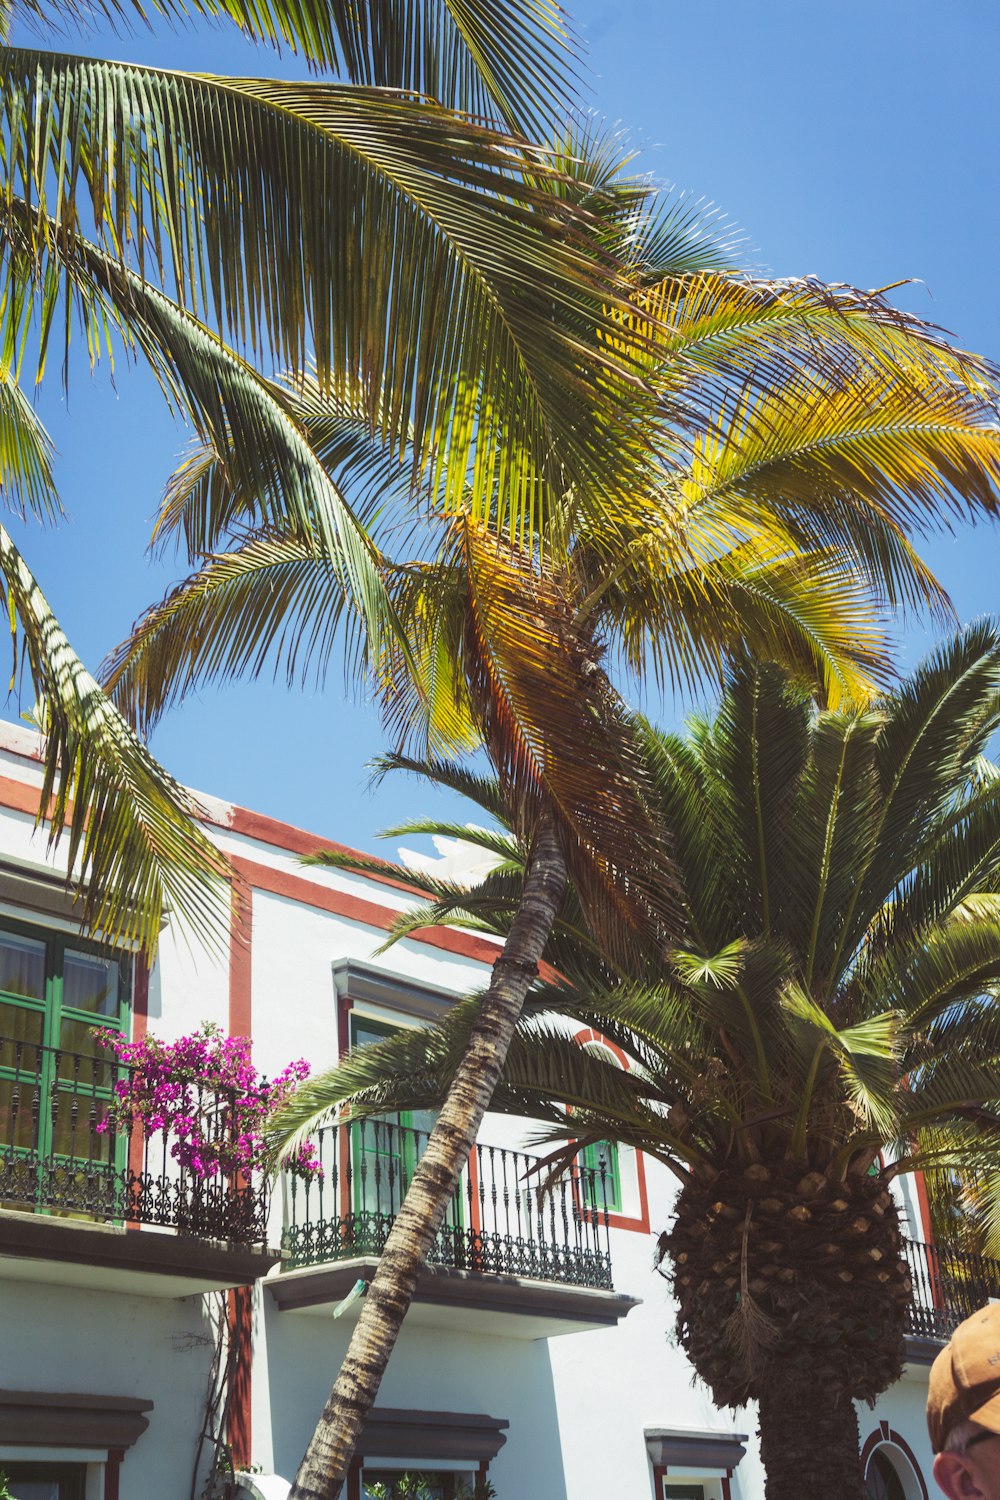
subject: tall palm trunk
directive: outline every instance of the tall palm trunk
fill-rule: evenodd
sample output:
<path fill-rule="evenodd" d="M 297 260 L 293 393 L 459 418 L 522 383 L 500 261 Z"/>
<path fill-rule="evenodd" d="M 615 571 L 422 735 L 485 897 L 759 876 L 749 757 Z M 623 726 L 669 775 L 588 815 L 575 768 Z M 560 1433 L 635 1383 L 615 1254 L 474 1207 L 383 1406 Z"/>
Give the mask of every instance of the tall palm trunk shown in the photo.
<path fill-rule="evenodd" d="M 911 1289 L 896 1207 L 885 1184 L 877 1177 L 842 1179 L 783 1159 L 727 1169 L 704 1181 L 689 1181 L 678 1196 L 673 1225 L 660 1239 L 661 1253 L 671 1259 L 679 1341 L 720 1406 L 738 1407 L 757 1400 L 767 1500 L 861 1500 L 863 1491 L 854 1400 L 874 1401 L 902 1372 L 904 1319 Z"/>
<path fill-rule="evenodd" d="M 765 1500 L 851 1500 L 866 1500 L 860 1465 L 858 1420 L 853 1400 L 842 1390 L 831 1390 L 804 1369 L 789 1365 L 782 1371 L 772 1371 L 762 1384 L 758 1400 L 761 1459 L 766 1475 Z"/>
<path fill-rule="evenodd" d="M 294 1481 L 289 1500 L 337 1500 L 365 1421 L 373 1404 L 428 1253 L 455 1192 L 501 1072 L 530 985 L 552 929 L 566 887 L 567 867 L 551 818 L 543 814 L 534 836 L 521 902 L 484 997 L 463 1058 L 388 1239 L 339 1374 Z"/>

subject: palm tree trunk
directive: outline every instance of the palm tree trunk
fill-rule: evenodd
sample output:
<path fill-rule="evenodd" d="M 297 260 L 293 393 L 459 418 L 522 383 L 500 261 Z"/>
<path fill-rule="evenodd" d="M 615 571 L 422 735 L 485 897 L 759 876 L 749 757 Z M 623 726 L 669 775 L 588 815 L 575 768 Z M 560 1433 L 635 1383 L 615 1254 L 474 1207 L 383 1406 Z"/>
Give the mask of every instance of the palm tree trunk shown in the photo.
<path fill-rule="evenodd" d="M 766 1380 L 759 1399 L 759 1429 L 762 1462 L 766 1475 L 765 1500 L 846 1500 L 865 1500 L 860 1463 L 858 1422 L 854 1403 L 846 1394 L 832 1390 L 821 1380 L 811 1379 L 809 1371 L 792 1367 L 779 1374 L 773 1371 Z"/>
<path fill-rule="evenodd" d="M 469 1043 L 383 1252 L 340 1372 L 291 1488 L 290 1500 L 337 1500 L 366 1418 L 374 1402 L 427 1255 L 454 1194 L 503 1067 L 528 990 L 549 937 L 565 891 L 568 868 L 550 816 L 543 814 L 536 830 L 529 859 L 522 899 L 470 1036 Z"/>

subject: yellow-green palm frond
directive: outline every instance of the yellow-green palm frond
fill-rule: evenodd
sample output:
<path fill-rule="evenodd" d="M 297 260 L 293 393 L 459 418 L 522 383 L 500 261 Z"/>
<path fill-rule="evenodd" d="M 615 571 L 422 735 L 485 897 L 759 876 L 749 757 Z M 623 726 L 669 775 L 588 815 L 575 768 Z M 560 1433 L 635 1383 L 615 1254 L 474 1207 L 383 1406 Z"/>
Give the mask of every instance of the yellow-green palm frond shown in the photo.
<path fill-rule="evenodd" d="M 857 366 L 849 380 L 804 373 L 756 400 L 749 392 L 722 409 L 713 425 L 696 441 L 685 486 L 690 504 L 700 509 L 704 526 L 718 501 L 754 510 L 768 506 L 805 534 L 822 533 L 825 507 L 835 496 L 852 497 L 900 528 L 922 530 L 942 524 L 945 519 L 996 513 L 1000 463 L 1000 428 L 995 409 L 960 384 L 916 372 Z M 724 508 L 719 515 L 723 525 L 731 518 Z"/>
<path fill-rule="evenodd" d="M 39 587 L 6 530 L 0 527 L 0 565 L 15 644 L 19 623 L 34 688 L 40 702 L 45 733 L 39 818 L 49 817 L 52 843 L 66 833 L 68 868 L 80 895 L 82 921 L 114 942 L 137 945 L 151 956 L 156 952 L 162 922 L 169 910 L 211 947 L 223 941 L 230 906 L 225 861 L 193 818 L 194 809 L 188 795 L 161 769 L 73 652 Z"/>
<path fill-rule="evenodd" d="M 955 381 L 988 407 L 996 389 L 996 372 L 987 360 L 957 348 L 938 327 L 895 308 L 882 293 L 860 291 L 850 286 L 824 284 L 814 279 L 762 280 L 711 271 L 667 277 L 637 295 L 634 317 L 648 317 L 647 329 L 659 342 L 664 393 L 669 394 L 693 382 L 709 382 L 718 390 L 779 389 L 785 380 L 805 373 L 849 385 L 856 377 L 858 365 L 918 380 Z"/>
<path fill-rule="evenodd" d="M 62 33 L 71 23 L 83 28 L 98 15 L 119 28 L 164 17 L 180 25 L 200 16 L 231 22 L 250 40 L 301 55 L 315 68 L 333 72 L 356 84 L 393 88 L 430 97 L 445 105 L 493 121 L 533 139 L 543 139 L 574 104 L 574 70 L 579 53 L 567 19 L 557 0 L 320 0 L 4 0 L 9 17 Z"/>
<path fill-rule="evenodd" d="M 618 266 L 593 235 L 590 218 L 546 189 L 551 170 L 537 154 L 529 163 L 517 141 L 429 102 L 390 92 L 336 85 L 195 76 L 8 48 L 0 61 L 0 117 L 5 129 L 7 197 L 22 199 L 31 212 L 31 249 L 44 257 L 53 223 L 57 237 L 92 225 L 100 244 L 144 277 L 158 277 L 181 304 L 219 326 L 224 337 L 301 370 L 311 348 L 323 388 L 362 394 L 370 420 L 381 422 L 390 448 L 412 443 L 414 469 L 441 499 L 465 504 L 467 485 L 484 511 L 504 494 L 518 529 L 526 473 L 546 476 L 559 493 L 575 483 L 589 494 L 615 492 L 617 472 L 637 480 L 647 461 L 649 423 L 632 349 L 620 353 L 600 337 L 624 297 Z"/>
<path fill-rule="evenodd" d="M 555 809 L 581 900 L 595 929 L 612 953 L 638 930 L 659 938 L 677 927 L 672 868 L 663 838 L 653 827 L 644 794 L 645 772 L 640 747 L 627 714 L 601 668 L 591 637 L 578 631 L 571 602 L 557 576 L 540 570 L 494 535 L 464 523 L 462 541 L 468 597 L 463 647 L 465 681 L 485 746 L 510 799 L 530 820 L 539 804 Z"/>
<path fill-rule="evenodd" d="M 761 659 L 775 661 L 809 684 L 816 697 L 831 707 L 867 700 L 891 679 L 891 660 L 884 618 L 877 596 L 860 575 L 854 557 L 834 547 L 799 548 L 777 523 L 713 556 L 718 534 L 703 548 L 694 516 L 688 534 L 674 540 L 665 529 L 641 536 L 627 548 L 623 562 L 600 575 L 585 610 L 592 613 L 637 676 L 651 675 L 659 684 L 699 689 L 708 680 L 721 680 L 728 655 L 741 644 Z M 732 531 L 745 537 L 750 527 L 735 525 Z"/>
<path fill-rule="evenodd" d="M 415 510 L 409 466 L 387 450 L 357 402 L 323 394 L 312 375 L 305 374 L 265 385 L 275 395 L 295 434 L 300 434 L 313 452 L 305 472 L 320 466 L 337 493 L 349 499 L 350 509 L 367 532 L 377 538 L 381 532 L 398 544 L 402 518 Z M 173 547 L 193 563 L 224 549 L 233 535 L 266 523 L 295 519 L 280 497 L 286 493 L 284 481 L 274 484 L 273 495 L 258 493 L 263 471 L 252 485 L 235 474 L 242 455 L 233 451 L 238 439 L 228 423 L 217 441 L 195 440 L 167 483 L 154 527 L 153 544 L 160 551 Z"/>
<path fill-rule="evenodd" d="M 31 404 L 26 398 L 10 369 L 0 364 L 0 499 L 7 508 L 24 518 L 29 512 L 42 521 L 52 520 L 62 512 L 53 477 L 53 450 L 51 441 Z"/>
<path fill-rule="evenodd" d="M 313 680 L 323 683 L 345 616 L 345 582 L 336 561 L 318 556 L 315 547 L 297 537 L 261 533 L 227 553 L 208 558 L 196 573 L 173 589 L 137 622 L 129 639 L 113 651 L 101 671 L 106 690 L 130 720 L 146 733 L 169 707 L 182 701 L 196 686 L 207 682 L 222 683 L 247 675 L 254 676 L 269 666 L 292 684 Z M 353 649 L 364 655 L 365 637 L 351 637 L 348 621 L 348 657 Z"/>
<path fill-rule="evenodd" d="M 112 329 L 143 351 L 169 400 L 195 425 L 217 460 L 213 488 L 211 468 L 206 468 L 210 502 L 221 492 L 242 497 L 251 519 L 281 525 L 305 540 L 337 571 L 343 592 L 363 624 L 364 636 L 380 652 L 382 632 L 396 630 L 391 604 L 383 584 L 377 550 L 340 489 L 312 449 L 284 387 L 261 377 L 256 370 L 192 315 L 139 277 L 121 268 L 82 236 L 67 237 L 42 268 L 41 301 L 48 304 L 47 287 L 61 278 L 72 291 L 90 326 Z M 32 301 L 21 304 L 12 296 L 0 300 L 0 328 L 7 348 L 17 347 L 23 336 L 23 321 Z M 357 418 L 354 427 L 386 467 L 389 462 Z M 7 224 L 23 231 L 23 217 L 11 216 Z"/>

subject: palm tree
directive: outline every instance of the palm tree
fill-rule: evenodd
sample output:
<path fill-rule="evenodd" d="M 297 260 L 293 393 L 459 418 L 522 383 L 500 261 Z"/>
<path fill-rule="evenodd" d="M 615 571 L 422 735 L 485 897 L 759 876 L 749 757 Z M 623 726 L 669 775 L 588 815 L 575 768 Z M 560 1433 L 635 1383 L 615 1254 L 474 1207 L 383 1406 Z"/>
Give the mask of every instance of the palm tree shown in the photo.
<path fill-rule="evenodd" d="M 582 1146 L 612 1139 L 646 1152 L 672 1170 L 681 1186 L 659 1248 L 676 1295 L 678 1339 L 720 1406 L 757 1401 L 768 1500 L 862 1497 L 855 1401 L 872 1401 L 900 1376 L 909 1282 L 891 1180 L 924 1169 L 996 1171 L 1000 1152 L 1000 1028 L 1000 782 L 983 772 L 982 755 L 1000 724 L 1000 630 L 981 622 L 942 645 L 896 692 L 863 709 L 821 710 L 781 670 L 743 658 L 732 664 L 715 719 L 693 721 L 686 737 L 643 730 L 659 820 L 670 832 L 683 919 L 676 946 L 659 956 L 636 944 L 629 963 L 600 949 L 583 929 L 575 896 L 568 894 L 546 955 L 561 971 L 560 983 L 535 984 L 490 1108 L 548 1122 L 553 1176 L 569 1168 Z M 441 1026 L 365 1048 L 324 1078 L 317 1078 L 284 1119 L 285 1132 L 347 1105 L 352 1114 L 436 1105 L 446 1094 L 478 1009 L 462 1002 Z M 477 889 L 439 884 L 430 902 L 400 918 L 394 936 L 437 920 L 507 935 L 524 877 L 527 849 L 515 835 L 448 829 L 493 851 L 501 862 Z M 473 793 L 492 816 L 509 809 L 499 788 L 432 764 L 433 775 Z M 628 1072 L 571 1040 L 581 1026 L 595 1028 L 623 1049 Z M 575 1140 L 566 1142 L 566 1109 L 572 1109 Z"/>
<path fill-rule="evenodd" d="M 874 295 L 804 283 L 756 283 L 725 271 L 729 252 L 681 202 L 656 215 L 611 150 L 558 150 L 557 199 L 589 216 L 602 249 L 625 270 L 630 301 L 614 305 L 615 334 L 645 378 L 638 407 L 619 383 L 621 429 L 648 423 L 647 388 L 658 400 L 648 466 L 634 489 L 562 464 L 557 442 L 540 468 L 522 443 L 489 447 L 486 480 L 469 487 L 465 447 L 440 452 L 440 474 L 416 494 L 370 445 L 351 399 L 330 400 L 319 381 L 296 374 L 281 393 L 317 471 L 355 501 L 377 547 L 371 608 L 354 609 L 340 558 L 316 553 L 317 529 L 282 523 L 267 476 L 233 477 L 225 432 L 194 452 L 169 490 L 158 531 L 183 543 L 197 571 L 148 613 L 111 661 L 106 680 L 115 702 L 144 730 L 198 683 L 255 673 L 271 661 L 292 679 L 323 672 L 341 642 L 368 670 L 392 731 L 438 747 L 483 743 L 504 784 L 531 852 L 522 899 L 474 1033 L 363 1308 L 347 1358 L 295 1483 L 296 1497 L 337 1494 L 423 1265 L 480 1124 L 571 871 L 589 920 L 611 951 L 640 939 L 657 948 L 678 929 L 675 883 L 664 840 L 648 813 L 646 774 L 633 726 L 601 663 L 610 648 L 633 670 L 682 678 L 719 667 L 729 646 L 741 638 L 810 675 L 830 702 L 867 693 L 889 668 L 877 610 L 884 603 L 946 601 L 908 541 L 907 526 L 934 522 L 949 505 L 993 511 L 1000 461 L 990 368 Z M 423 544 L 416 557 L 397 558 L 400 533 Z"/>
<path fill-rule="evenodd" d="M 432 0 L 415 26 L 398 0 L 346 5 L 332 0 L 166 0 L 158 9 L 175 20 L 204 15 L 232 21 L 252 40 L 290 47 L 313 69 L 341 73 L 348 83 L 285 83 L 184 74 L 9 45 L 0 46 L 0 127 L 3 133 L 0 294 L 3 490 L 8 503 L 51 517 L 55 507 L 48 443 L 18 385 L 43 375 L 50 346 L 79 331 L 92 359 L 120 344 L 148 359 L 168 399 L 205 442 L 228 442 L 239 482 L 281 494 L 281 514 L 317 531 L 370 631 L 393 627 L 368 541 L 342 496 L 311 466 L 281 392 L 254 367 L 262 352 L 301 369 L 310 348 L 321 388 L 348 392 L 390 453 L 405 438 L 415 471 L 442 478 L 432 458 L 446 444 L 470 460 L 462 485 L 493 488 L 489 457 L 500 429 L 510 452 L 531 455 L 542 469 L 555 448 L 568 483 L 610 473 L 602 444 L 618 426 L 613 398 L 619 380 L 636 373 L 592 335 L 615 320 L 617 269 L 551 189 L 555 168 L 513 132 L 547 132 L 572 98 L 573 49 L 556 6 L 521 0 L 499 8 L 482 0 Z M 54 838 L 69 830 L 69 865 L 85 893 L 83 916 L 110 937 L 154 948 L 166 902 L 208 933 L 222 910 L 224 865 L 194 822 L 189 798 L 158 766 L 76 658 L 9 534 L 0 527 L 0 564 L 15 641 L 20 633 L 47 732 L 43 800 Z M 16 0 L 3 6 L 3 23 L 65 24 L 95 11 Z M 620 430 L 623 475 L 638 462 L 634 433 Z M 109 0 L 96 13 L 124 26 L 129 9 Z"/>

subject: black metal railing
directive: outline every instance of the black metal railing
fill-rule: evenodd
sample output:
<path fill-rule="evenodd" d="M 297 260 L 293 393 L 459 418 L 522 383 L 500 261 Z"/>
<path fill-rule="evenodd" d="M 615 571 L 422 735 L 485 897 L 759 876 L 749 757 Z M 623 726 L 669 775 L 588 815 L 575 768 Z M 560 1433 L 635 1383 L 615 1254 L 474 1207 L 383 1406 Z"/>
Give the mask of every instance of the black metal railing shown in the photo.
<path fill-rule="evenodd" d="M 1000 1298 L 1000 1262 L 987 1257 L 921 1242 L 907 1241 L 906 1253 L 913 1285 L 907 1321 L 907 1332 L 915 1336 L 947 1341 L 958 1324 L 992 1299 Z"/>
<path fill-rule="evenodd" d="M 177 1137 L 168 1126 L 148 1134 L 140 1121 L 120 1122 L 110 1106 L 116 1084 L 129 1078 L 131 1069 L 110 1056 L 95 1040 L 92 1055 L 43 1047 L 30 1040 L 0 1038 L 0 1208 L 86 1218 L 107 1223 L 155 1226 L 189 1235 L 250 1245 L 264 1242 L 268 1203 L 264 1180 L 252 1183 L 222 1168 L 200 1174 L 176 1160 Z M 192 1087 L 194 1119 L 218 1140 L 235 1118 L 235 1098 L 214 1087 L 195 1083 Z"/>
<path fill-rule="evenodd" d="M 606 1169 L 577 1166 L 550 1185 L 537 1157 L 500 1147 L 477 1144 L 428 1259 L 430 1263 L 476 1272 L 508 1275 L 591 1288 L 612 1290 Z M 286 1269 L 349 1258 L 380 1255 L 428 1139 L 428 1133 L 380 1120 L 367 1120 L 321 1130 L 315 1140 L 324 1175 L 315 1181 L 285 1180 L 285 1225 L 283 1244 L 290 1254 Z"/>

